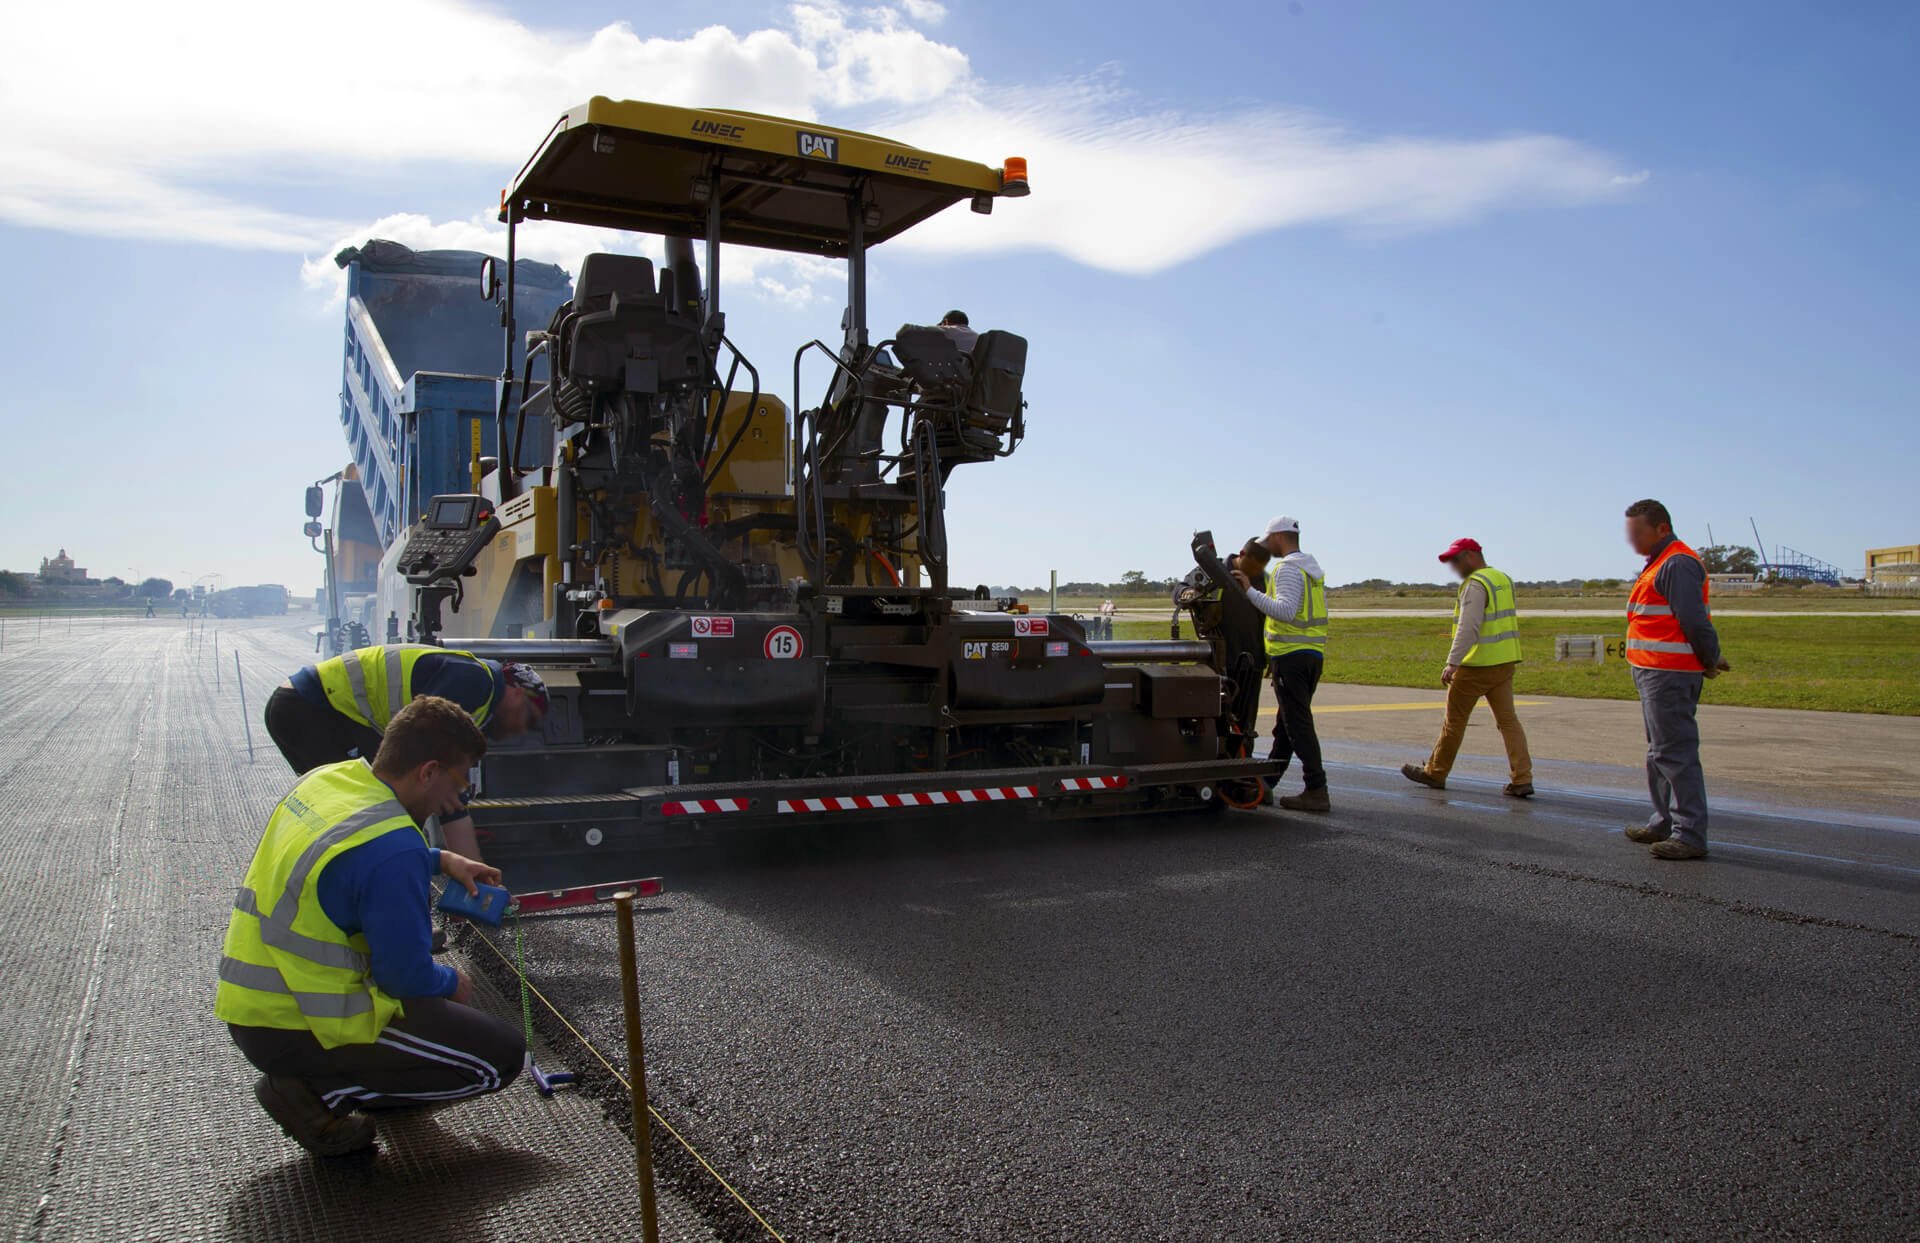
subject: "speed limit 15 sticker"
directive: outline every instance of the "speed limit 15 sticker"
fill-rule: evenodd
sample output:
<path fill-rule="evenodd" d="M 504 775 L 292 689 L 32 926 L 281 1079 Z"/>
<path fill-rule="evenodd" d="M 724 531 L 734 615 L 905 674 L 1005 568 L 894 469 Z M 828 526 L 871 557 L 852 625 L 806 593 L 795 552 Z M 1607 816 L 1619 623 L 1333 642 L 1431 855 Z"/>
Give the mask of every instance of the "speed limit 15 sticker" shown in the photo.
<path fill-rule="evenodd" d="M 789 660 L 801 658 L 804 654 L 804 640 L 799 631 L 790 625 L 779 625 L 768 631 L 763 642 L 763 653 L 768 660 Z"/>

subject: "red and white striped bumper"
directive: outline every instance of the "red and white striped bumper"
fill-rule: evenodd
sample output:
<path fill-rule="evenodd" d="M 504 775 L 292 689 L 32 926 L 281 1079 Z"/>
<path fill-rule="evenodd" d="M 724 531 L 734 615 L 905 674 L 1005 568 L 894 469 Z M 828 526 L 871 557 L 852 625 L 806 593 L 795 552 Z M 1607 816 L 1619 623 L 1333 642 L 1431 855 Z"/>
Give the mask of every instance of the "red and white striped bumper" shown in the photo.
<path fill-rule="evenodd" d="M 1060 783 L 1063 792 L 1088 792 L 1124 789 L 1128 784 L 1128 778 L 1122 774 L 1062 779 Z"/>
<path fill-rule="evenodd" d="M 742 798 L 719 798 L 700 800 L 672 801 L 662 803 L 660 811 L 661 816 L 702 815 L 747 811 L 751 805 L 751 800 Z"/>
<path fill-rule="evenodd" d="M 1021 784 L 930 790 L 915 790 L 868 794 L 822 794 L 773 800 L 774 813 L 784 815 L 959 806 L 1036 800 L 1060 795 L 1120 791 L 1131 784 L 1125 773 L 1060 778 L 1056 785 Z M 658 806 L 661 817 L 705 816 L 747 812 L 755 809 L 756 800 L 745 796 L 665 801 Z"/>
<path fill-rule="evenodd" d="M 909 792 L 869 795 L 826 796 L 778 801 L 776 809 L 778 814 L 794 814 L 958 805 L 1004 801 L 1030 800 L 1038 796 L 1034 786 L 1009 786 L 939 791 Z"/>

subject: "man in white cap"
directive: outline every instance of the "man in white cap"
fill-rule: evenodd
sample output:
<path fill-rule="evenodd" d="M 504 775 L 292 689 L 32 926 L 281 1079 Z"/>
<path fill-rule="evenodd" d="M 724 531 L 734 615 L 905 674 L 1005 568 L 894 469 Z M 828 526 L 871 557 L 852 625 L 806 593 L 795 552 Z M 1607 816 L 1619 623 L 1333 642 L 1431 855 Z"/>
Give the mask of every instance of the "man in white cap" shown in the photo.
<path fill-rule="evenodd" d="M 1278 799 L 1280 806 L 1290 810 L 1329 812 L 1327 781 L 1310 705 L 1322 674 L 1328 630 L 1324 572 L 1315 558 L 1300 550 L 1300 528 L 1297 519 L 1283 514 L 1268 523 L 1262 542 L 1273 558 L 1268 567 L 1264 591 L 1254 588 L 1246 575 L 1236 570 L 1233 575 L 1251 603 L 1265 616 L 1265 650 L 1278 704 L 1271 757 L 1286 766 L 1297 753 L 1303 768 L 1304 788 L 1301 794 Z"/>

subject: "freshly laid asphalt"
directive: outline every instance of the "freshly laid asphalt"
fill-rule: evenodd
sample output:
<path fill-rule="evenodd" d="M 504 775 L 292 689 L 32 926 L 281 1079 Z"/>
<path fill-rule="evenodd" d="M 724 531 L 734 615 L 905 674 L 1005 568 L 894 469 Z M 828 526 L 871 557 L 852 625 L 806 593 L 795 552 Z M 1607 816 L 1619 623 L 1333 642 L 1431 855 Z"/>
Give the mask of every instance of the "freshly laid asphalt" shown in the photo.
<path fill-rule="evenodd" d="M 1262 812 L 1070 826 L 897 826 L 807 842 L 748 838 L 660 860 L 670 890 L 641 921 L 651 1080 L 662 1108 L 729 1161 L 740 1188 L 790 1238 L 858 1240 L 1357 1237 L 1912 1237 L 1920 1216 L 1920 823 L 1903 800 L 1833 812 L 1781 807 L 1768 788 L 1714 787 L 1725 803 L 1709 862 L 1662 864 L 1619 833 L 1645 813 L 1638 770 L 1542 755 L 1540 796 L 1524 803 L 1500 796 L 1498 762 L 1470 754 L 1447 792 L 1411 786 L 1396 771 L 1412 751 L 1373 738 L 1388 714 L 1329 715 L 1335 813 L 1325 817 Z M 539 928 L 537 973 L 558 1002 L 611 1047 L 619 1041 L 607 921 L 582 917 Z M 1854 764 L 1878 763 L 1861 738 L 1904 750 L 1911 722 L 1848 718 Z M 1626 705 L 1561 702 L 1543 741 L 1578 736 L 1578 710 L 1592 706 L 1602 734 Z M 1476 723 L 1468 751 L 1499 750 L 1491 726 Z M 1419 693 L 1388 689 L 1348 700 L 1404 701 Z"/>
<path fill-rule="evenodd" d="M 668 888 L 639 918 L 649 1076 L 658 1108 L 788 1240 L 1748 1237 L 1901 1239 L 1920 1227 L 1920 823 L 1907 803 L 1787 809 L 1766 790 L 1714 784 L 1723 805 L 1708 862 L 1658 864 L 1618 833 L 1639 811 L 1631 771 L 1542 754 L 1540 797 L 1505 800 L 1489 763 L 1471 760 L 1445 793 L 1406 784 L 1379 739 L 1334 741 L 1332 816 L 1256 812 L 1050 826 L 908 822 L 807 838 L 737 838 L 660 857 Z M 14 953 L 58 957 L 25 977 L 38 996 L 0 1066 L 60 1087 L 0 1127 L 1 1204 L 28 1237 L 126 1236 L 128 1192 L 79 1175 L 92 1162 L 159 1181 L 199 1168 L 210 1228 L 167 1232 L 231 1238 L 235 1223 L 290 1220 L 249 1209 L 258 1186 L 217 1176 L 168 1134 L 218 1130 L 218 1152 L 271 1170 L 305 1169 L 246 1099 L 244 1071 L 212 1023 L 175 1021 L 166 1046 L 124 1036 L 148 1006 L 202 1007 L 211 986 L 112 972 L 141 954 L 173 971 L 151 936 L 201 936 L 191 960 L 210 969 L 231 877 L 252 842 L 221 842 L 151 934 L 126 903 L 152 889 L 143 852 L 197 849 L 196 791 L 264 818 L 270 782 L 249 777 L 232 707 L 143 689 L 137 658 L 100 680 L 81 667 L 32 666 L 67 681 L 23 701 L 11 629 L 0 659 L 0 694 L 50 723 L 0 754 L 0 853 L 32 878 L 12 885 L 15 910 L 30 909 L 35 886 L 78 893 L 81 912 L 28 931 Z M 531 977 L 616 1062 L 621 1039 L 612 919 L 600 912 L 527 921 Z M 630 1152 L 593 1116 L 463 1225 L 462 1238 L 521 1237 L 525 1222 L 574 1196 L 604 1197 Z M 81 1127 L 95 1095 L 137 1073 L 188 1077 L 200 1117 L 152 1113 L 141 1159 L 89 1150 L 118 1136 Z M 142 756 L 180 727 L 167 714 L 216 710 L 202 778 L 180 780 L 160 816 L 142 803 Z M 527 1142 L 523 1117 L 554 1108 L 520 1089 L 436 1120 L 467 1145 Z M 324 1221 L 351 1220 L 352 1181 L 288 1172 L 277 1190 L 330 1201 Z M 74 772 L 64 797 L 54 756 L 92 736 L 111 772 Z M 548 1232 L 562 1238 L 626 1234 L 561 1212 Z M 28 846 L 53 832 L 75 837 L 71 868 Z M 757 1236 L 717 1208 L 706 1225 L 726 1239 Z M 465 965 L 510 983 L 483 948 L 466 945 Z M 557 1041 L 547 1056 L 592 1072 L 591 1059 Z"/>

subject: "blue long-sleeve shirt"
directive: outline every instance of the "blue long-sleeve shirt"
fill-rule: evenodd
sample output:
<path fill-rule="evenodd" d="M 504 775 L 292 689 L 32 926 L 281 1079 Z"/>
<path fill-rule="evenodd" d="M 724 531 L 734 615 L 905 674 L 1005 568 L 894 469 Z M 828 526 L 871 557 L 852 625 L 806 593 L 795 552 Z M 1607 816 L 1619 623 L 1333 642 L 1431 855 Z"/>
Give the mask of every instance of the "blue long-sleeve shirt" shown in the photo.
<path fill-rule="evenodd" d="M 457 972 L 434 961 L 431 950 L 431 878 L 440 872 L 439 851 L 428 847 L 417 829 L 404 825 L 341 853 L 323 868 L 317 886 L 318 899 L 327 917 L 345 932 L 363 934 L 369 945 L 372 979 L 381 990 L 398 999 L 451 996 L 458 984 Z"/>

